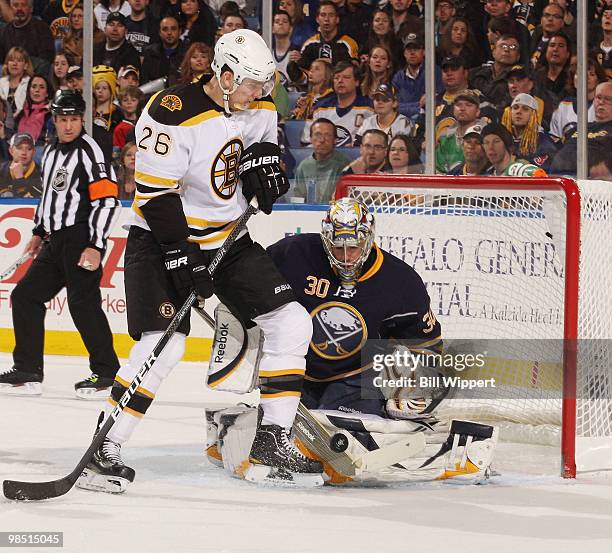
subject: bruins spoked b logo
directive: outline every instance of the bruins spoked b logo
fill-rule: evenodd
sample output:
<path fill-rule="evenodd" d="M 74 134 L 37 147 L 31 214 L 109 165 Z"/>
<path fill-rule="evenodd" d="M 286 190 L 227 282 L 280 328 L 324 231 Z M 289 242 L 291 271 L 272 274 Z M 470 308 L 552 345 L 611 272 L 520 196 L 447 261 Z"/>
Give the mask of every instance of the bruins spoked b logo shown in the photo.
<path fill-rule="evenodd" d="M 242 143 L 239 139 L 235 139 L 225 144 L 212 163 L 211 174 L 211 184 L 214 191 L 220 198 L 228 200 L 232 198 L 236 191 L 238 183 L 238 167 L 243 147 Z"/>
<path fill-rule="evenodd" d="M 316 354 L 325 359 L 335 360 L 344 359 L 358 352 L 367 339 L 367 329 L 362 315 L 353 306 L 339 302 L 328 302 L 315 308 L 311 313 L 313 324 L 313 337 L 310 346 Z"/>

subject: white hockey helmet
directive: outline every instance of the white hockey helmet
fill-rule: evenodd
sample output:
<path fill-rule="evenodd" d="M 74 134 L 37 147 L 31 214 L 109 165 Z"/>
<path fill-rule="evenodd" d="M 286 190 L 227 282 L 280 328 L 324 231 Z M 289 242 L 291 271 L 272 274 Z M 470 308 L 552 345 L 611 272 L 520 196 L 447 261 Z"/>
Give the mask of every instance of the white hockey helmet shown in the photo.
<path fill-rule="evenodd" d="M 276 65 L 269 49 L 262 37 L 252 30 L 246 29 L 238 29 L 220 37 L 215 46 L 214 57 L 211 67 L 220 84 L 222 70 L 226 65 L 234 74 L 234 85 L 232 90 L 224 91 L 228 95 L 232 94 L 240 84 L 249 79 L 263 84 L 263 96 L 270 94 L 274 86 Z"/>
<path fill-rule="evenodd" d="M 337 272 L 343 287 L 350 289 L 354 287 L 360 275 L 364 264 L 370 254 L 374 243 L 375 231 L 374 216 L 369 211 L 366 205 L 355 199 L 343 198 L 332 202 L 322 222 L 321 236 L 326 253 L 332 266 Z M 356 248 L 360 248 L 359 255 L 353 260 L 349 254 L 348 248 Z M 341 258 L 337 257 L 334 248 L 343 248 L 344 254 Z"/>

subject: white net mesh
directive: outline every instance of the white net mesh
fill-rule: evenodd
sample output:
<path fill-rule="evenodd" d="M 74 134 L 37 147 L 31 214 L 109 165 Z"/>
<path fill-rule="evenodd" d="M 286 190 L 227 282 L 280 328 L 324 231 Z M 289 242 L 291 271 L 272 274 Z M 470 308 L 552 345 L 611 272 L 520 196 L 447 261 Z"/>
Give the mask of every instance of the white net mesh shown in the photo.
<path fill-rule="evenodd" d="M 475 391 L 472 396 L 446 401 L 444 414 L 449 416 L 511 423 L 506 428 L 520 427 L 510 438 L 549 443 L 559 437 L 563 391 L 563 361 L 564 309 L 567 301 L 577 301 L 566 295 L 565 284 L 566 216 L 567 204 L 564 191 L 557 186 L 539 186 L 532 190 L 520 190 L 529 179 L 506 178 L 505 185 L 492 190 L 477 186 L 479 179 L 438 177 L 439 183 L 452 182 L 453 188 L 438 188 L 418 177 L 406 177 L 392 187 L 385 187 L 385 177 L 381 175 L 380 182 L 349 185 L 349 196 L 362 200 L 375 212 L 378 244 L 415 268 L 426 284 L 434 312 L 441 322 L 443 335 L 456 351 L 486 349 L 486 365 L 478 370 L 465 370 L 461 378 L 495 378 L 497 388 Z M 612 186 L 608 183 L 581 182 L 581 233 L 578 344 L 576 437 L 612 437 L 611 400 L 612 392 L 610 339 L 612 335 L 612 248 L 608 245 L 612 235 Z"/>

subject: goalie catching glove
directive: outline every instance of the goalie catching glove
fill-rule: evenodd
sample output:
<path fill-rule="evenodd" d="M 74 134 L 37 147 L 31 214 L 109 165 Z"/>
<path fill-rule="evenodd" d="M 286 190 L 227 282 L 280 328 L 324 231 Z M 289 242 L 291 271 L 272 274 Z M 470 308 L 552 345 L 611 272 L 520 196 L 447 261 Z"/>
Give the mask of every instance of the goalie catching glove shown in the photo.
<path fill-rule="evenodd" d="M 187 297 L 193 289 L 201 298 L 206 299 L 212 296 L 213 292 L 213 282 L 206 265 L 200 248 L 195 244 L 184 240 L 173 244 L 162 245 L 162 249 L 164 253 L 164 263 L 166 268 L 170 273 L 173 282 L 176 289 L 183 297 Z"/>
<path fill-rule="evenodd" d="M 238 170 L 242 180 L 244 197 L 249 201 L 256 195 L 260 210 L 267 214 L 271 213 L 273 205 L 277 199 L 287 193 L 290 187 L 288 179 L 280 166 L 281 152 L 277 145 L 269 142 L 254 143 L 243 152 Z"/>

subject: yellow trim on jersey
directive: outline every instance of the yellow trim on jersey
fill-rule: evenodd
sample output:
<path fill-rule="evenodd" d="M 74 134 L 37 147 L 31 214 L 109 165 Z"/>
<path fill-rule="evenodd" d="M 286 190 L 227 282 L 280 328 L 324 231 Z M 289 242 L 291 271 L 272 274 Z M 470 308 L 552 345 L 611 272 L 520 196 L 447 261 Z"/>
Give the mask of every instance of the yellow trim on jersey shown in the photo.
<path fill-rule="evenodd" d="M 215 221 L 197 218 L 195 217 L 187 216 L 186 219 L 188 226 L 195 228 L 199 228 L 204 229 L 212 227 L 221 226 L 232 222 L 232 220 Z"/>
<path fill-rule="evenodd" d="M 260 392 L 260 397 L 263 398 L 268 398 L 285 397 L 290 396 L 297 397 L 301 397 L 301 392 L 299 391 L 285 391 L 283 392 L 271 393 L 271 394 Z"/>
<path fill-rule="evenodd" d="M 170 188 L 175 187 L 178 183 L 178 179 L 160 177 L 139 171 L 135 171 L 134 177 L 136 181 L 140 182 L 146 185 L 155 185 Z"/>
<path fill-rule="evenodd" d="M 347 35 L 343 35 L 336 41 L 339 43 L 345 44 L 349 50 L 349 54 L 351 58 L 356 59 L 358 55 L 359 47 L 356 41 L 351 37 Z"/>
<path fill-rule="evenodd" d="M 276 111 L 276 107 L 274 103 L 269 101 L 257 100 L 248 105 L 248 109 L 266 109 L 272 111 Z"/>
<path fill-rule="evenodd" d="M 208 244 L 212 242 L 216 242 L 226 238 L 236 226 L 237 222 L 234 223 L 224 230 L 207 237 L 203 238 L 199 238 L 190 236 L 188 239 L 189 242 L 193 242 L 199 244 Z"/>
<path fill-rule="evenodd" d="M 151 399 L 155 399 L 155 394 L 154 394 L 146 389 L 141 387 L 138 387 L 136 391 L 137 392 Z M 123 379 L 117 375 L 115 377 L 115 381 L 125 388 L 129 388 L 129 387 L 131 383 Z"/>
<path fill-rule="evenodd" d="M 260 377 L 270 378 L 282 376 L 295 375 L 303 375 L 306 369 L 294 368 L 290 369 L 275 371 L 260 371 L 259 374 Z"/>
<path fill-rule="evenodd" d="M 191 118 L 179 124 L 179 126 L 183 127 L 188 126 L 194 126 L 199 124 L 207 120 L 217 117 L 221 117 L 222 113 L 215 110 L 208 110 Z"/>
<path fill-rule="evenodd" d="M 145 219 L 144 215 L 140 208 L 138 206 L 136 202 L 137 201 L 134 201 L 131 206 L 132 211 L 134 211 L 137 215 L 143 219 Z"/>
<path fill-rule="evenodd" d="M 144 110 L 143 111 L 148 109 L 157 97 L 162 91 L 158 91 L 153 95 L 147 103 Z"/>
<path fill-rule="evenodd" d="M 370 269 L 358 279 L 358 282 L 362 282 L 370 278 L 376 274 L 379 270 L 382 265 L 384 258 L 382 252 L 378 246 L 375 243 L 374 245 L 376 252 L 376 257 L 375 261 Z"/>
<path fill-rule="evenodd" d="M 420 349 L 423 348 L 427 348 L 440 342 L 442 339 L 441 335 L 438 336 L 428 341 L 417 344 L 409 347 L 410 351 L 422 353 L 428 355 L 437 354 L 428 349 Z"/>

